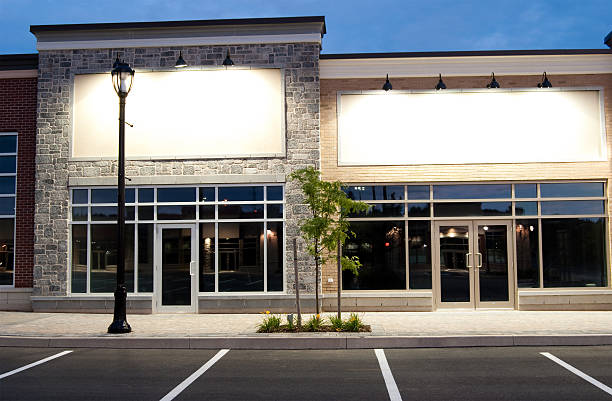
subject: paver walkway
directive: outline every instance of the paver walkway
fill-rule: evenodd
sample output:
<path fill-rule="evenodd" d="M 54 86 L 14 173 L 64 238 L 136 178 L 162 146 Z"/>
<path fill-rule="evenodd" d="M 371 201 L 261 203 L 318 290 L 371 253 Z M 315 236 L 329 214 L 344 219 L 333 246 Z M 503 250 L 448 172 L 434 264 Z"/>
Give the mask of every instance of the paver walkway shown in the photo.
<path fill-rule="evenodd" d="M 359 313 L 364 322 L 372 326 L 372 333 L 354 333 L 355 336 L 467 336 L 492 335 L 567 335 L 590 334 L 612 334 L 612 311 L 548 312 L 504 311 L 440 311 L 436 312 L 373 312 Z M 264 316 L 259 314 L 157 314 L 153 315 L 129 315 L 128 320 L 134 330 L 126 337 L 201 337 L 284 336 L 281 334 L 255 334 L 256 327 Z M 96 337 L 117 336 L 107 334 L 106 330 L 112 319 L 112 315 L 104 314 L 0 312 L 0 336 L 69 337 Z M 334 336 L 339 334 L 333 333 L 304 333 L 305 336 Z"/>

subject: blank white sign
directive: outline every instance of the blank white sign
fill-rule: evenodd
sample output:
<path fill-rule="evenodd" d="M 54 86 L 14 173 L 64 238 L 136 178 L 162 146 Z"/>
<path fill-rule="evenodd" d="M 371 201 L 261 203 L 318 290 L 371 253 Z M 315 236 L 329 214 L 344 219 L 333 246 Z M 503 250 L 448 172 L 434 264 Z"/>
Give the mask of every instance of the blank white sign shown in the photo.
<path fill-rule="evenodd" d="M 280 69 L 226 69 L 202 71 L 136 72 L 132 89 L 127 98 L 126 121 L 134 125 L 133 129 L 126 126 L 126 156 L 131 157 L 156 158 L 182 158 L 282 155 L 285 151 L 283 82 Z M 118 97 L 114 91 L 110 74 L 85 74 L 75 76 L 74 87 L 74 125 L 72 147 L 72 155 L 77 158 L 116 157 L 118 144 Z"/>
<path fill-rule="evenodd" d="M 602 123 L 600 92 L 596 90 L 495 90 L 462 92 L 394 93 L 341 94 L 338 106 L 338 165 L 383 165 L 495 163 L 595 161 L 606 160 L 605 130 Z"/>

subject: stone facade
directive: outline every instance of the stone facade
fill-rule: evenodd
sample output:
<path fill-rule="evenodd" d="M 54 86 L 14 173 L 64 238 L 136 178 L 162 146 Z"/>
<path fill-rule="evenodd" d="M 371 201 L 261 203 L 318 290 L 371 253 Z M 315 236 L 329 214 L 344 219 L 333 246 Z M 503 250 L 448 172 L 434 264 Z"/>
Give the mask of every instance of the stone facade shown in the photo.
<path fill-rule="evenodd" d="M 34 296 L 53 296 L 66 295 L 68 287 L 69 239 L 69 179 L 85 177 L 116 177 L 116 160 L 80 161 L 71 160 L 72 108 L 74 74 L 109 72 L 117 54 L 135 69 L 166 70 L 173 67 L 180 51 L 189 65 L 220 66 L 229 48 L 235 65 L 263 66 L 281 68 L 284 72 L 286 115 L 286 158 L 265 158 L 186 160 L 126 161 L 126 177 L 149 176 L 281 175 L 288 176 L 293 170 L 309 166 L 319 167 L 320 154 L 319 137 L 319 101 L 320 97 L 319 76 L 319 55 L 320 47 L 318 43 L 289 43 L 285 44 L 262 44 L 231 46 L 206 46 L 45 51 L 39 52 L 37 146 L 36 153 Z M 308 210 L 301 202 L 301 194 L 294 183 L 286 182 L 286 245 L 287 292 L 294 293 L 293 254 L 291 246 L 294 237 L 299 236 L 298 223 Z M 304 244 L 299 240 L 298 260 L 301 286 L 307 292 L 314 291 L 314 270 L 304 250 Z M 136 71 L 135 85 L 139 79 Z"/>

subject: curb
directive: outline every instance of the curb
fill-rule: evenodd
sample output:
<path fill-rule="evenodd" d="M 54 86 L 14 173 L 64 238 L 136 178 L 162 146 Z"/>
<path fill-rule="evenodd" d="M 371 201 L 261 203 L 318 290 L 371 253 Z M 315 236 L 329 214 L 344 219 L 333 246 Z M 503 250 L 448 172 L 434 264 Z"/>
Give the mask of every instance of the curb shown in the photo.
<path fill-rule="evenodd" d="M 0 347 L 78 348 L 153 349 L 215 349 L 224 348 L 250 350 L 296 350 L 319 349 L 363 349 L 386 348 L 417 348 L 484 347 L 541 346 L 583 346 L 612 345 L 612 334 L 593 334 L 591 335 L 519 335 L 465 336 L 442 336 L 420 337 L 414 336 L 348 337 L 211 337 L 183 337 L 179 338 L 141 337 L 21 337 L 0 336 Z"/>

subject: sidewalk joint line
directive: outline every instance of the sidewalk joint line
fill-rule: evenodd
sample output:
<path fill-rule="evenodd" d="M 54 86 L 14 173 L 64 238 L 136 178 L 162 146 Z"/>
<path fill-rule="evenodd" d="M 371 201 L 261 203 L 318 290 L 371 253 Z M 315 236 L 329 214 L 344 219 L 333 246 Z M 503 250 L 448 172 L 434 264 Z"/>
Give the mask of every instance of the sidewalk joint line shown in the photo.
<path fill-rule="evenodd" d="M 183 391 L 210 368 L 227 353 L 231 350 L 229 349 L 222 349 L 215 354 L 212 358 L 197 370 L 163 397 L 160 401 L 171 401 Z"/>
<path fill-rule="evenodd" d="M 395 381 L 394 379 L 387 360 L 383 349 L 375 349 L 375 353 L 378 360 L 379 364 L 387 389 L 389 396 L 390 401 L 402 401 L 402 399 Z"/>
<path fill-rule="evenodd" d="M 0 375 L 0 380 L 4 378 L 15 374 L 31 368 L 33 367 L 47 362 L 73 352 L 72 350 L 67 350 L 43 359 L 29 364 L 24 366 L 5 373 Z"/>
<path fill-rule="evenodd" d="M 583 372 L 569 364 L 551 354 L 547 352 L 540 352 L 540 354 L 544 356 L 563 367 L 576 375 L 597 387 L 607 393 L 612 395 L 612 388 L 609 387 Z"/>

